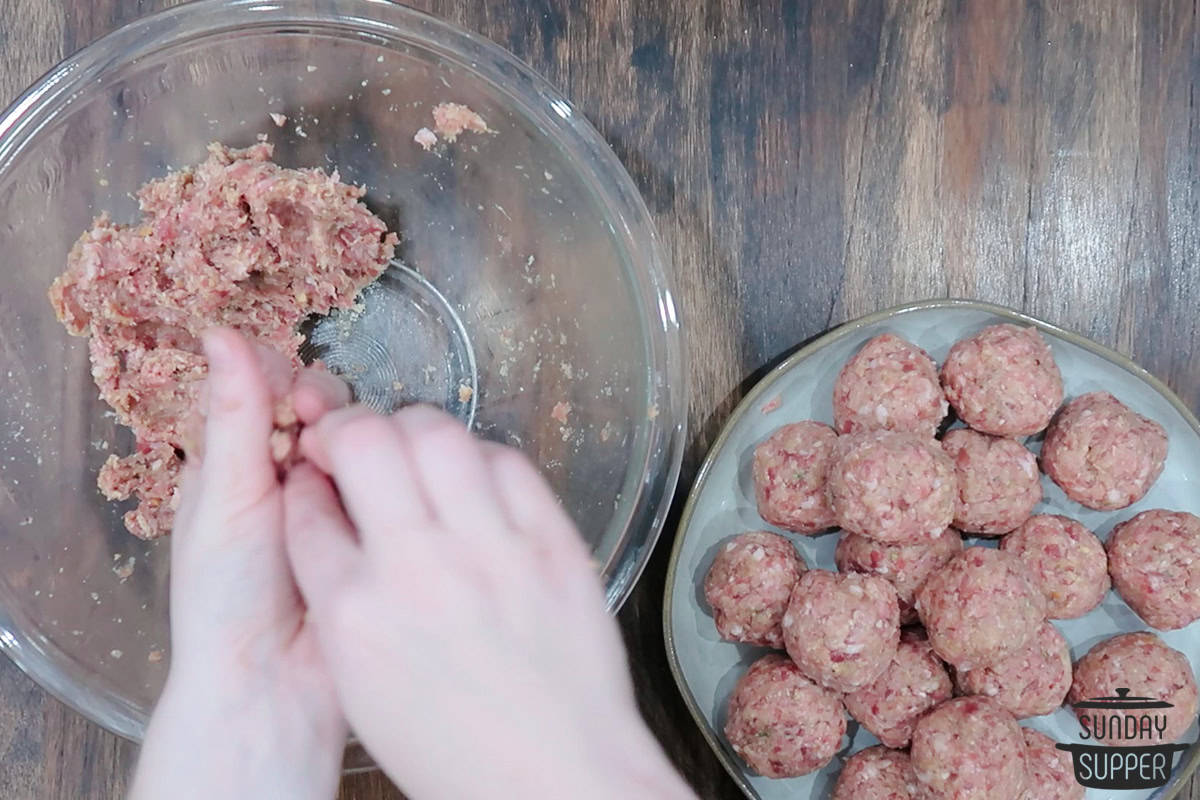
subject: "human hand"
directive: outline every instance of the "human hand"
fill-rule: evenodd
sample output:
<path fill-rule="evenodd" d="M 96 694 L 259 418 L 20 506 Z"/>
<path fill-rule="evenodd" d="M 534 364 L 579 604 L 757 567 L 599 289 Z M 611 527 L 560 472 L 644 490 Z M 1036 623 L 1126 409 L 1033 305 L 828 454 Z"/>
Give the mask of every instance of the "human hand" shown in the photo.
<path fill-rule="evenodd" d="M 606 798 L 620 797 L 691 798 L 637 713 L 618 630 L 605 608 L 601 586 L 581 538 L 536 470 L 516 450 L 477 441 L 450 416 L 418 406 L 384 419 L 359 406 L 332 412 L 302 433 L 300 451 L 310 462 L 290 471 L 284 489 L 287 550 L 345 715 L 370 754 L 414 798 L 537 797 Z"/>
<path fill-rule="evenodd" d="M 323 371 L 304 370 L 295 378 L 283 356 L 250 344 L 232 331 L 216 330 L 203 338 L 209 365 L 203 446 L 190 451 L 172 540 L 170 606 L 173 653 L 168 680 L 149 726 L 132 792 L 135 800 L 166 798 L 331 798 L 339 778 L 346 728 L 287 560 L 283 535 L 283 502 L 269 443 L 275 404 L 290 393 L 299 419 L 309 423 L 350 398 L 344 383 Z"/>

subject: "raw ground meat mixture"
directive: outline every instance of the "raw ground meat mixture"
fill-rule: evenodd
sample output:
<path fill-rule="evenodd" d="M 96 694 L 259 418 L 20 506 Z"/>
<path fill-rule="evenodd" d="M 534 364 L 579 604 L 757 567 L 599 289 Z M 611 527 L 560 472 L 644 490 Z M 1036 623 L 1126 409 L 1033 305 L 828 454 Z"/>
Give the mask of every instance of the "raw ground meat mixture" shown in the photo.
<path fill-rule="evenodd" d="M 1000 540 L 1000 549 L 1016 556 L 1025 564 L 1035 585 L 1041 590 L 1047 601 L 1047 617 L 1059 619 L 1068 619 L 1082 616 L 1100 604 L 1110 587 L 1108 560 L 1104 546 L 1096 536 L 1079 522 L 1060 515 L 1033 515 L 1023 525 Z"/>
<path fill-rule="evenodd" d="M 960 670 L 973 669 L 993 664 L 1019 651 L 1034 634 L 1045 617 L 1045 599 L 1032 583 L 1024 566 L 1015 556 L 993 549 L 975 546 L 966 549 L 945 567 L 931 575 L 917 593 L 916 608 L 935 652 L 943 659 Z"/>
<path fill-rule="evenodd" d="M 952 462 L 935 440 L 915 434 L 883 431 L 840 436 L 834 449 L 834 463 L 829 472 L 828 489 L 831 504 L 838 524 L 848 531 L 883 542 L 901 544 L 928 542 L 941 535 L 952 520 L 957 492 L 957 480 Z"/>
<path fill-rule="evenodd" d="M 972 696 L 948 700 L 918 721 L 912 740 L 911 763 L 926 800 L 1018 800 L 1025 786 L 1026 759 L 1024 739 L 1014 717 L 989 698 Z"/>
<path fill-rule="evenodd" d="M 1025 740 L 1027 765 L 1026 789 L 1019 800 L 1085 800 L 1085 789 L 1075 778 L 1070 756 L 1056 747 L 1056 742 L 1043 734 L 1030 728 L 1022 728 L 1022 734 Z"/>
<path fill-rule="evenodd" d="M 955 342 L 942 366 L 941 377 L 947 399 L 961 420 L 977 431 L 1000 436 L 1025 436 L 1034 434 L 1045 428 L 1062 401 L 1064 393 L 1062 379 L 1051 350 L 1035 327 L 1024 328 L 1006 323 L 987 327 L 975 335 Z"/>
<path fill-rule="evenodd" d="M 1046 434 L 1041 453 L 1042 470 L 1073 500 L 1091 509 L 1112 510 L 1125 507 L 1141 499 L 1160 475 L 1166 459 L 1168 444 L 1165 431 L 1160 424 L 1134 412 L 1112 395 L 1104 392 L 1093 392 L 1074 399 L 1057 415 Z"/>
<path fill-rule="evenodd" d="M 962 694 L 983 695 L 995 700 L 1018 719 L 1051 713 L 1062 705 L 1072 682 L 1072 665 L 1068 644 L 1059 631 L 1049 622 L 1044 622 L 1023 648 L 1008 657 L 987 667 L 957 672 L 956 679 Z"/>
<path fill-rule="evenodd" d="M 770 524 L 800 533 L 811 534 L 833 527 L 835 523 L 826 494 L 826 478 L 837 436 L 827 424 L 811 421 L 804 421 L 783 426 L 756 447 L 753 462 L 753 473 L 757 506 L 760 516 Z"/>
<path fill-rule="evenodd" d="M 874 746 L 857 752 L 848 759 L 840 773 L 830 800 L 916 800 L 918 790 L 908 754 L 880 746 Z"/>
<path fill-rule="evenodd" d="M 790 541 L 776 533 L 759 531 L 744 533 L 730 538 L 721 544 L 704 582 L 704 594 L 713 612 L 717 630 L 724 639 L 777 648 L 784 647 L 781 625 L 793 587 L 806 565 Z"/>
<path fill-rule="evenodd" d="M 1153 509 L 1141 513 L 1114 528 L 1108 539 L 1108 563 L 1114 587 L 1129 606 L 1152 627 L 1162 630 L 1183 628 L 1200 617 L 1200 519 L 1190 513 Z"/>
<path fill-rule="evenodd" d="M 769 654 L 754 662 L 736 684 L 729 701 L 724 733 L 733 750 L 759 775 L 773 778 L 794 777 L 810 773 L 828 764 L 840 746 L 846 727 L 846 717 L 840 699 L 836 693 L 817 685 L 804 676 L 791 660 L 779 654 Z"/>
<path fill-rule="evenodd" d="M 1118 696 L 1118 689 L 1127 689 L 1130 697 L 1145 697 L 1170 703 L 1173 707 L 1155 710 L 1165 722 L 1161 737 L 1154 739 L 1153 744 L 1167 744 L 1181 737 L 1197 718 L 1198 694 L 1192 668 L 1184 654 L 1168 646 L 1155 633 L 1137 632 L 1116 635 L 1095 645 L 1075 665 L 1073 684 L 1067 700 L 1072 705 L 1095 698 L 1112 698 Z M 1144 746 L 1148 743 L 1143 735 L 1137 742 L 1110 735 L 1112 727 L 1102 730 L 1092 720 L 1107 720 L 1118 712 L 1112 710 L 1075 707 L 1075 712 L 1082 725 L 1086 726 L 1100 742 L 1115 746 L 1127 745 Z M 1128 713 L 1141 716 L 1146 711 L 1139 708 Z"/>
<path fill-rule="evenodd" d="M 113 501 L 137 497 L 140 505 L 125 515 L 126 526 L 137 536 L 149 539 L 169 533 L 173 522 L 182 457 L 193 445 L 189 432 L 198 429 L 198 395 L 207 370 L 198 337 L 207 328 L 225 325 L 286 356 L 298 368 L 299 324 L 310 316 L 352 306 L 360 289 L 385 271 L 398 238 L 359 201 L 366 189 L 348 185 L 318 169 L 284 169 L 271 162 L 272 146 L 262 143 L 239 151 L 213 143 L 205 163 L 146 183 L 138 193 L 142 219 L 133 225 L 116 225 L 103 214 L 77 242 L 68 257 L 66 272 L 54 281 L 49 294 L 56 313 L 71 335 L 88 336 L 92 373 L 102 397 L 137 437 L 134 454 L 109 457 L 97 480 L 104 495 Z M 278 461 L 287 460 L 296 431 L 296 419 L 286 402 L 276 410 L 276 435 L 271 443 Z"/>
<path fill-rule="evenodd" d="M 891 582 L 898 595 L 901 626 L 918 621 L 913 603 L 916 592 L 930 575 L 963 551 L 962 537 L 954 528 L 946 528 L 941 535 L 927 542 L 909 545 L 888 544 L 848 532 L 841 535 L 835 551 L 835 563 L 840 572 L 854 572 L 877 575 Z"/>
<path fill-rule="evenodd" d="M 1026 520 L 1042 497 L 1042 491 L 1036 456 L 1022 445 L 1011 439 L 991 436 L 967 429 L 956 429 L 948 432 L 942 439 L 942 448 L 954 462 L 958 481 L 958 492 L 953 525 L 964 532 L 991 535 L 1005 533 L 1014 529 Z"/>
<path fill-rule="evenodd" d="M 782 623 L 784 642 L 789 655 L 805 675 L 822 685 L 841 692 L 852 691 L 873 682 L 895 658 L 899 636 L 897 596 L 891 584 L 882 578 L 854 573 L 841 574 L 823 570 L 811 570 L 801 575 L 795 586 Z"/>
<path fill-rule="evenodd" d="M 926 638 L 921 632 L 904 630 L 894 660 L 873 683 L 844 696 L 843 700 L 850 715 L 888 747 L 903 748 L 908 746 L 916 722 L 923 714 L 951 697 L 953 693 L 953 683 L 944 665 L 934 654 Z"/>
<path fill-rule="evenodd" d="M 879 430 L 891 430 L 915 433 L 930 437 L 934 436 L 946 415 L 948 406 L 940 386 L 936 365 L 925 351 L 892 334 L 883 334 L 872 339 L 844 365 L 836 380 L 833 391 L 833 404 L 835 427 L 840 434 Z"/>

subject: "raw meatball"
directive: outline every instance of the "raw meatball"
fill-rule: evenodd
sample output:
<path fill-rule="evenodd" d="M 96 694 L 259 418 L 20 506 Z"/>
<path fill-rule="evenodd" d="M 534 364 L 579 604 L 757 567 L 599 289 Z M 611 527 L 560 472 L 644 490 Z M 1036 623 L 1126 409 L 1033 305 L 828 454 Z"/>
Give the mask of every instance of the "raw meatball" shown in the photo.
<path fill-rule="evenodd" d="M 916 591 L 932 573 L 943 566 L 963 550 L 961 535 L 952 528 L 946 528 L 939 536 L 927 542 L 909 545 L 889 545 L 857 534 L 843 533 L 835 551 L 835 561 L 839 571 L 872 574 L 889 580 L 897 592 L 900 610 L 900 624 L 910 624 L 918 619 L 913 603 Z"/>
<path fill-rule="evenodd" d="M 935 652 L 944 660 L 961 670 L 975 669 L 993 664 L 1019 651 L 1033 635 L 1044 618 L 1045 599 L 1032 583 L 1024 566 L 1013 555 L 984 547 L 969 547 L 945 567 L 929 577 L 916 595 L 916 608 Z"/>
<path fill-rule="evenodd" d="M 732 748 L 751 768 L 764 777 L 779 778 L 802 776 L 821 768 L 830 761 L 838 749 L 846 729 L 846 716 L 837 694 L 815 684 L 805 677 L 791 660 L 779 654 L 770 654 L 756 661 L 738 681 L 729 700 L 724 733 Z"/>
<path fill-rule="evenodd" d="M 990 666 L 957 672 L 956 679 L 963 694 L 983 695 L 995 700 L 1018 719 L 1051 713 L 1062 705 L 1072 683 L 1072 664 L 1067 642 L 1051 623 L 1045 621 L 1034 635 L 1019 651 Z"/>
<path fill-rule="evenodd" d="M 1085 788 L 1075 780 L 1070 757 L 1058 749 L 1055 742 L 1043 734 L 1030 728 L 1021 728 L 1026 748 L 1026 789 L 1020 800 L 1085 800 Z"/>
<path fill-rule="evenodd" d="M 982 534 L 1002 534 L 1012 530 L 1029 518 L 1034 506 L 1043 498 L 1036 456 L 1015 440 L 986 435 L 967 429 L 955 429 L 947 433 L 942 441 L 942 448 L 954 463 L 958 481 L 958 490 L 953 525 L 963 531 Z"/>
<path fill-rule="evenodd" d="M 1156 509 L 1143 512 L 1114 528 L 1108 540 L 1108 564 L 1114 587 L 1130 607 L 1151 626 L 1165 630 L 1181 628 L 1200 618 L 1200 519 L 1190 513 Z"/>
<path fill-rule="evenodd" d="M 840 437 L 835 448 L 835 461 L 829 475 L 828 491 L 838 525 L 851 532 L 888 543 L 911 544 L 929 541 L 941 535 L 952 520 L 957 483 L 952 463 L 935 441 L 913 434 L 880 431 Z"/>
<path fill-rule="evenodd" d="M 1162 472 L 1167 452 L 1167 436 L 1161 425 L 1134 412 L 1109 393 L 1095 392 L 1075 398 L 1060 412 L 1047 432 L 1041 453 L 1042 470 L 1073 500 L 1092 509 L 1111 510 L 1125 507 L 1141 499 Z"/>
<path fill-rule="evenodd" d="M 783 648 L 781 624 L 793 586 L 806 566 L 793 545 L 784 537 L 771 532 L 760 531 L 744 533 L 730 538 L 722 543 L 704 580 L 704 595 L 712 611 L 718 632 L 724 639 L 775 648 Z"/>
<path fill-rule="evenodd" d="M 1035 515 L 1000 541 L 1000 549 L 1017 557 L 1024 563 L 1034 584 L 1041 590 L 1047 601 L 1047 617 L 1065 619 L 1080 617 L 1098 606 L 1110 587 L 1107 558 L 1103 545 L 1095 535 L 1080 523 L 1060 515 Z"/>
<path fill-rule="evenodd" d="M 933 437 L 947 413 L 947 403 L 941 390 L 936 366 L 925 351 L 892 334 L 883 334 L 872 339 L 844 365 L 835 382 L 833 396 L 835 428 L 841 434 L 880 430 L 911 432 Z"/>
<path fill-rule="evenodd" d="M 918 721 L 912 738 L 911 761 L 915 775 L 924 790 L 923 800 L 1018 800 L 1024 788 L 1026 775 L 1025 745 L 1020 729 L 1012 715 L 989 698 L 973 696 L 953 699 L 944 703 Z"/>
<path fill-rule="evenodd" d="M 916 800 L 918 790 L 908 754 L 880 746 L 874 746 L 857 752 L 848 759 L 838 777 L 831 800 Z"/>
<path fill-rule="evenodd" d="M 1095 698 L 1114 698 L 1123 688 L 1132 697 L 1146 697 L 1170 703 L 1173 707 L 1153 710 L 1165 718 L 1166 726 L 1156 743 L 1167 743 L 1178 739 L 1190 726 L 1197 716 L 1197 687 L 1190 664 L 1184 654 L 1167 646 L 1157 635 L 1147 632 L 1118 634 L 1094 646 L 1075 666 L 1073 683 L 1067 700 L 1072 705 Z M 1112 731 L 1106 724 L 1115 710 L 1076 707 L 1075 711 L 1081 725 L 1092 733 L 1096 740 L 1109 745 L 1144 745 L 1145 741 L 1138 742 L 1121 739 L 1119 731 Z M 1139 709 L 1128 712 L 1139 716 L 1147 711 Z"/>
<path fill-rule="evenodd" d="M 888 747 L 903 748 L 908 746 L 916 721 L 926 712 L 953 696 L 953 685 L 945 667 L 932 651 L 924 635 L 905 631 L 902 635 L 894 660 L 873 683 L 859 690 L 846 694 L 843 700 L 850 715 Z"/>
<path fill-rule="evenodd" d="M 753 471 L 758 512 L 763 519 L 770 524 L 800 533 L 814 533 L 833 527 L 835 523 L 825 490 L 826 478 L 837 434 L 829 426 L 815 421 L 805 421 L 781 427 L 757 447 L 754 454 Z"/>
<path fill-rule="evenodd" d="M 947 399 L 961 420 L 978 431 L 1000 436 L 1025 436 L 1034 434 L 1045 428 L 1063 399 L 1063 382 L 1049 346 L 1034 327 L 1024 328 L 1010 324 L 998 324 L 986 328 L 975 335 L 957 342 L 951 349 L 941 370 L 941 378 Z"/>
<path fill-rule="evenodd" d="M 805 674 L 820 684 L 841 692 L 851 691 L 873 682 L 896 656 L 899 634 L 897 597 L 892 585 L 882 578 L 856 574 L 845 575 L 823 570 L 812 570 L 801 575 L 794 588 L 783 622 L 783 636 L 788 653 Z"/>

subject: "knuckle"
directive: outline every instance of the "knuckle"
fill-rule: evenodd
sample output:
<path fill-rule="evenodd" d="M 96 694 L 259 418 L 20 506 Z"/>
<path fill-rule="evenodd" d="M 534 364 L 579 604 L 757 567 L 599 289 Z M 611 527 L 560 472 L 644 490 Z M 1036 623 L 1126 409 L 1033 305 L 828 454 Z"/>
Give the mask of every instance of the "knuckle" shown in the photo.
<path fill-rule="evenodd" d="M 341 421 L 330 433 L 328 437 L 329 446 L 333 452 L 352 457 L 356 454 L 393 439 L 393 432 L 385 419 L 372 412 L 356 413 Z"/>

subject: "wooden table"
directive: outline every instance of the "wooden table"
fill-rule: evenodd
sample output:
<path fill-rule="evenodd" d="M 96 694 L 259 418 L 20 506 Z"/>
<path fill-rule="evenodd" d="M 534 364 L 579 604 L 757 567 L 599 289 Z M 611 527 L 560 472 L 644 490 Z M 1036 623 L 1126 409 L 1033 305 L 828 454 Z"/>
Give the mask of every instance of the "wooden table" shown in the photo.
<path fill-rule="evenodd" d="M 1200 407 L 1200 268 L 1196 267 L 1200 222 L 1200 137 L 1194 85 L 1200 74 L 1200 29 L 1193 1 L 1079 3 L 1072 0 L 761 0 L 508 0 L 426 0 L 416 4 L 505 45 L 560 87 L 606 136 L 644 193 L 669 252 L 690 338 L 693 393 L 683 487 L 739 397 L 762 371 L 799 343 L 847 319 L 904 301 L 941 296 L 973 297 L 1021 308 L 1119 349 L 1165 379 L 1194 408 Z M 7 798 L 113 798 L 123 795 L 136 750 L 66 710 L 0 658 L 0 796 Z M 621 616 L 645 715 L 670 754 L 703 798 L 740 798 L 693 726 L 667 670 L 661 631 L 661 603 L 670 530 Z M 0 96 L 5 102 L 59 59 L 130 19 L 171 3 L 154 0 L 0 0 Z M 344 781 L 342 798 L 376 799 L 400 795 L 376 774 Z"/>

